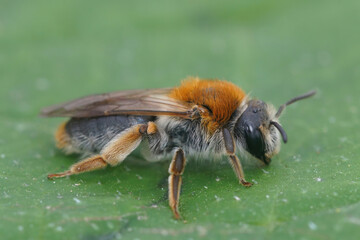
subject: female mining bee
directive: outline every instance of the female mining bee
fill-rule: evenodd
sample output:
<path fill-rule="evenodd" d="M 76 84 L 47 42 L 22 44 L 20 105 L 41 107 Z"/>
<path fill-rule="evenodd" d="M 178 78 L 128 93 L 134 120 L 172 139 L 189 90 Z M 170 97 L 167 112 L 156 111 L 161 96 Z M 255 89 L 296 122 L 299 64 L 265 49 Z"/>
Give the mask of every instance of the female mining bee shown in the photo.
<path fill-rule="evenodd" d="M 252 184 L 246 181 L 240 161 L 236 154 L 250 155 L 266 164 L 270 163 L 272 157 L 280 151 L 280 135 L 286 144 L 287 136 L 278 119 L 286 106 L 300 100 L 313 96 L 315 91 L 296 97 L 281 106 L 277 111 L 271 104 L 267 104 L 260 100 L 248 98 L 242 89 L 230 82 L 217 80 L 208 80 L 190 77 L 182 82 L 180 86 L 173 88 L 146 90 L 130 90 L 89 96 L 62 104 L 45 108 L 40 115 L 47 117 L 70 117 L 70 120 L 60 125 L 55 135 L 57 147 L 68 153 L 86 153 L 89 157 L 72 165 L 67 171 L 61 173 L 49 174 L 47 178 L 63 177 L 104 168 L 108 165 L 115 166 L 121 163 L 144 139 L 147 143 L 149 152 L 145 157 L 153 159 L 165 158 L 170 155 L 172 159 L 168 171 L 170 175 L 168 179 L 169 189 L 168 194 L 169 204 L 175 218 L 180 218 L 178 207 L 183 174 L 186 163 L 186 156 L 199 156 L 206 158 L 216 155 L 227 155 L 238 179 L 241 184 L 249 188 Z"/>

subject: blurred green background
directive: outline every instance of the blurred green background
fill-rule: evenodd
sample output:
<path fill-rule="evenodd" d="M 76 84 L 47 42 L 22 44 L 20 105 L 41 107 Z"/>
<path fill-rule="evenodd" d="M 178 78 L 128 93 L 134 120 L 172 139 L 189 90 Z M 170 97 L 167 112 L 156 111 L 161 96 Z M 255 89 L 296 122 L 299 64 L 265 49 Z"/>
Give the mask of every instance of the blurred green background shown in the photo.
<path fill-rule="evenodd" d="M 164 239 L 171 237 L 181 239 L 360 239 L 360 182 L 359 141 L 360 65 L 360 2 L 356 0 L 275 1 L 166 1 L 13 1 L 0 0 L 0 225 L 1 239 Z M 256 184 L 248 189 L 240 186 L 227 162 L 202 161 L 189 163 L 185 172 L 180 208 L 184 221 L 175 221 L 167 204 L 166 193 L 167 162 L 146 163 L 138 152 L 134 154 L 118 167 L 52 181 L 46 179 L 46 174 L 66 170 L 78 157 L 64 155 L 54 147 L 53 130 L 65 119 L 40 119 L 37 112 L 43 107 L 89 94 L 137 88 L 154 88 L 175 86 L 186 76 L 226 79 L 235 83 L 252 95 L 278 106 L 292 97 L 312 89 L 319 90 L 315 98 L 291 106 L 283 116 L 282 123 L 289 136 L 289 141 L 269 167 L 260 168 L 251 163 L 246 163 L 246 178 Z"/>

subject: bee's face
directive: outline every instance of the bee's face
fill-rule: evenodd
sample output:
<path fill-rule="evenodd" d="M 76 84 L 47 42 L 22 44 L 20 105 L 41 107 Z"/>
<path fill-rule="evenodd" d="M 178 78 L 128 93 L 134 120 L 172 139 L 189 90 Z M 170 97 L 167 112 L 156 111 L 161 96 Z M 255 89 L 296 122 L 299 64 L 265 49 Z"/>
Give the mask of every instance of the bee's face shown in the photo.
<path fill-rule="evenodd" d="M 280 137 L 279 133 L 276 128 L 272 124 L 275 117 L 275 110 L 272 106 L 267 104 L 262 101 L 258 100 L 250 100 L 246 109 L 239 118 L 236 123 L 234 129 L 234 134 L 237 141 L 248 152 L 253 156 L 259 159 L 265 163 L 265 164 L 269 164 L 272 156 L 278 153 L 280 148 Z"/>

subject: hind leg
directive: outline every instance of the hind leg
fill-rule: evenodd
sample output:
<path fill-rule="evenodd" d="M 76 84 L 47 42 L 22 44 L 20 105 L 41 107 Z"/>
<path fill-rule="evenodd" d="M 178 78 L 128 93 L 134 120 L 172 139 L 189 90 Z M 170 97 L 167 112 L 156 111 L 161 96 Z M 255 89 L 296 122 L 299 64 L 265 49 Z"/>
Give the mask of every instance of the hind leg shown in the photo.
<path fill-rule="evenodd" d="M 71 166 L 69 170 L 61 173 L 50 174 L 49 173 L 48 178 L 56 178 L 63 177 L 71 175 L 95 170 L 104 168 L 107 166 L 107 162 L 104 160 L 102 156 L 98 155 L 83 160 Z"/>
<path fill-rule="evenodd" d="M 113 166 L 120 164 L 131 152 L 137 148 L 142 140 L 142 137 L 147 134 L 153 134 L 157 132 L 156 123 L 150 122 L 147 124 L 139 124 L 132 127 L 119 134 L 104 147 L 100 154 L 83 160 L 71 166 L 69 170 L 61 173 L 51 174 L 48 175 L 48 178 L 54 178 L 63 177 L 71 175 L 95 170 L 104 168 L 109 164 Z"/>

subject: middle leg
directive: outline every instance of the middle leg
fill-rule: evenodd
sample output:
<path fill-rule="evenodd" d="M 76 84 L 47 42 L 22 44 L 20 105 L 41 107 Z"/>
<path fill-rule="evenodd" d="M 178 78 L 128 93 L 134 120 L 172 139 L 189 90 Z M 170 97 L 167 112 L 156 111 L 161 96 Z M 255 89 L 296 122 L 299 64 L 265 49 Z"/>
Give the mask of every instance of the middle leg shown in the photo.
<path fill-rule="evenodd" d="M 181 217 L 178 210 L 179 200 L 182 181 L 182 175 L 184 171 L 186 162 L 185 156 L 183 150 L 179 148 L 180 149 L 177 149 L 171 162 L 169 169 L 169 173 L 170 175 L 168 180 L 169 182 L 169 204 L 171 209 L 172 209 L 174 216 L 176 219 L 180 219 Z"/>

